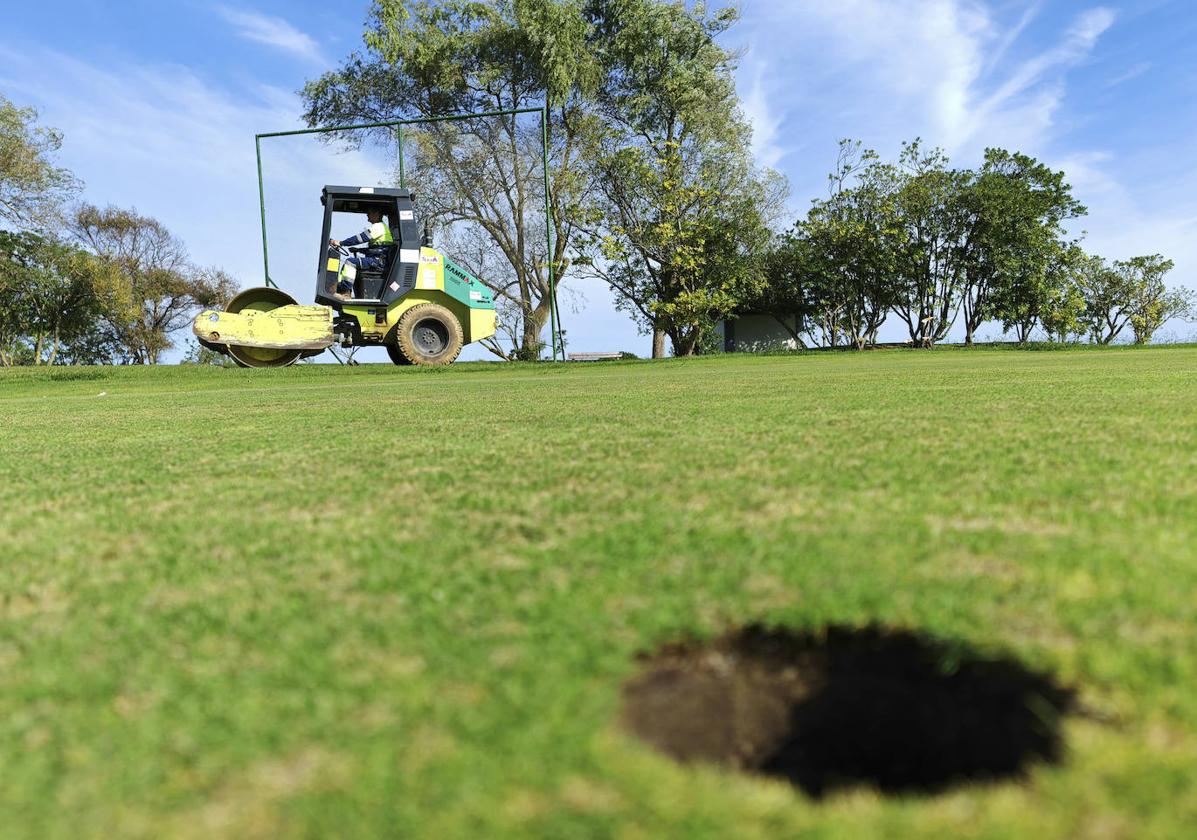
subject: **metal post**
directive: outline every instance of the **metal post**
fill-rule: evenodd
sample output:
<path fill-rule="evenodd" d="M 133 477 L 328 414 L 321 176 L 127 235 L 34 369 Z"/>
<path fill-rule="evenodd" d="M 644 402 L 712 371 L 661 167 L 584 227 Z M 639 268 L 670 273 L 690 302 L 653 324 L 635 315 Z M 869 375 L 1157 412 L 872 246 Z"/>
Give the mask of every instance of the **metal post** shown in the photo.
<path fill-rule="evenodd" d="M 268 251 L 264 193 L 264 184 L 261 151 L 261 136 L 257 134 L 255 138 L 257 165 L 257 171 L 259 192 L 263 254 L 265 282 L 267 286 L 274 287 L 275 285 L 271 279 L 269 273 Z"/>
<path fill-rule="evenodd" d="M 548 144 L 548 107 L 547 103 L 541 110 L 542 134 L 542 153 L 545 199 L 545 211 L 548 275 L 551 330 L 552 358 L 554 362 L 558 361 L 558 345 L 559 339 L 556 301 L 553 234 L 553 223 L 551 207 Z"/>
<path fill-rule="evenodd" d="M 403 125 L 397 126 L 397 138 L 398 148 L 400 189 L 405 188 L 404 150 L 403 141 Z"/>
<path fill-rule="evenodd" d="M 344 125 L 261 133 L 255 136 L 262 138 L 269 138 L 328 133 L 367 129 L 457 121 L 503 116 L 540 113 L 544 107 L 529 107 L 527 108 L 501 110 L 475 113 L 446 115 L 438 117 L 403 119 Z"/>

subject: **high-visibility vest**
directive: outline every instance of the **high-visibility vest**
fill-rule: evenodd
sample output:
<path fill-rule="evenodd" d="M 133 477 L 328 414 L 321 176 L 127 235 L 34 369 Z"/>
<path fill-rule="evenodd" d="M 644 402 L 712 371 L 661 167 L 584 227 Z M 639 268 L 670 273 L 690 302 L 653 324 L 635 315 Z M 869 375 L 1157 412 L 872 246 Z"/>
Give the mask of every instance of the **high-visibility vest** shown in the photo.
<path fill-rule="evenodd" d="M 370 244 L 375 246 L 382 245 L 393 244 L 394 240 L 388 225 L 384 222 L 372 223 L 366 232 L 368 235 Z"/>

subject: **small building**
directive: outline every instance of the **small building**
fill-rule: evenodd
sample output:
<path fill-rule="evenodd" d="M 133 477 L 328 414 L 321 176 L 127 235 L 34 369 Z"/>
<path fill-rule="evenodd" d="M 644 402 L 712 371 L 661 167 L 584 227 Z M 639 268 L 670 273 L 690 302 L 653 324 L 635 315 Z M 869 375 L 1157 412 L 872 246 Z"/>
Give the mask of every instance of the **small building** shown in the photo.
<path fill-rule="evenodd" d="M 793 350 L 801 349 L 792 332 L 797 326 L 797 319 L 793 316 L 784 319 L 785 324 L 776 316 L 760 313 L 744 313 L 734 318 L 722 320 L 716 326 L 715 331 L 722 339 L 722 344 L 725 352 L 763 352 Z"/>

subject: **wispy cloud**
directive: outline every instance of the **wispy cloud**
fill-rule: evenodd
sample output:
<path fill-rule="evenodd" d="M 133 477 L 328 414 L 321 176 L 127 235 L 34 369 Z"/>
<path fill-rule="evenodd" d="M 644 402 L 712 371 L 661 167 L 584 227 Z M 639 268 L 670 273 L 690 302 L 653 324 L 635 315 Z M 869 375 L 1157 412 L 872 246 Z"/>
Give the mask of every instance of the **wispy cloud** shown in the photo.
<path fill-rule="evenodd" d="M 993 115 L 1000 113 L 1014 101 L 1050 77 L 1053 72 L 1076 66 L 1090 54 L 1101 35 L 1113 24 L 1115 16 L 1112 10 L 1101 7 L 1085 11 L 1076 19 L 1058 43 L 1015 67 L 998 87 L 974 108 L 970 130 L 987 123 Z M 1050 116 L 1057 108 L 1063 93 L 1062 85 L 1055 80 L 1046 96 L 1035 97 L 1041 116 L 1040 124 L 1050 124 Z"/>
<path fill-rule="evenodd" d="M 325 60 L 318 45 L 314 39 L 282 18 L 222 5 L 214 6 L 214 11 L 235 29 L 239 37 L 256 43 L 260 43 L 310 61 L 319 62 Z"/>
<path fill-rule="evenodd" d="M 756 128 L 755 150 L 761 163 L 797 160 L 800 148 L 813 146 L 823 134 L 857 137 L 880 150 L 896 147 L 898 141 L 920 136 L 964 162 L 977 157 L 986 146 L 1000 145 L 1039 155 L 1050 149 L 1057 132 L 1057 121 L 1067 103 L 1072 71 L 1088 62 L 1117 15 L 1110 8 L 1096 5 L 1050 25 L 1044 20 L 1042 0 L 1028 0 L 1013 7 L 979 0 L 839 0 L 835 3 L 778 3 L 746 28 L 751 49 L 738 75 L 746 112 Z"/>
<path fill-rule="evenodd" d="M 755 158 L 763 166 L 775 168 L 787 152 L 777 142 L 780 123 L 780 116 L 770 107 L 763 82 L 763 78 L 767 68 L 763 62 L 758 62 L 753 82 L 746 96 L 743 96 L 742 105 L 745 117 L 751 125 L 753 130 L 752 144 Z"/>
<path fill-rule="evenodd" d="M 1142 75 L 1152 68 L 1152 63 L 1148 61 L 1143 61 L 1135 64 L 1122 73 L 1109 80 L 1106 84 L 1106 88 L 1111 88 L 1129 81 Z"/>
<path fill-rule="evenodd" d="M 1022 35 L 1027 28 L 1038 16 L 1042 8 L 1042 3 L 1041 1 L 1033 3 L 1026 8 L 1015 25 L 1008 28 L 998 39 L 996 45 L 989 49 L 986 64 L 987 70 L 1000 66 L 1009 50 Z"/>
<path fill-rule="evenodd" d="M 232 89 L 220 88 L 184 66 L 128 63 L 100 65 L 52 50 L 26 49 L 18 53 L 0 45 L 0 80 L 13 99 L 37 106 L 45 124 L 61 129 L 65 138 L 60 160 L 87 183 L 87 201 L 133 206 L 156 217 L 182 236 L 199 262 L 221 264 L 241 278 L 261 278 L 253 132 L 298 127 L 302 104 L 292 92 L 264 85 Z M 268 220 L 272 243 L 272 276 L 294 294 L 309 295 L 307 263 L 314 259 L 319 190 L 322 183 L 377 184 L 387 177 L 391 161 L 376 150 L 341 152 L 312 138 L 279 139 L 264 147 Z"/>

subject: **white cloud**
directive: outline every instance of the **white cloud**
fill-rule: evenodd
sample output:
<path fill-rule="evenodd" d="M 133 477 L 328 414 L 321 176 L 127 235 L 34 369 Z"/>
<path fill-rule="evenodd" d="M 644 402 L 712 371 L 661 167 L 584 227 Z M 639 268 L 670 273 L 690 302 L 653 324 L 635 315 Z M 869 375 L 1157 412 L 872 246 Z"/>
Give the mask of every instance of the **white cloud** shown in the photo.
<path fill-rule="evenodd" d="M 762 79 L 767 68 L 763 62 L 758 62 L 754 79 L 747 96 L 742 97 L 742 106 L 745 117 L 753 128 L 752 142 L 754 155 L 759 164 L 772 168 L 776 167 L 785 154 L 785 150 L 777 143 L 780 118 L 769 104 Z"/>
<path fill-rule="evenodd" d="M 1014 68 L 1000 85 L 973 109 L 968 126 L 969 134 L 975 134 L 979 128 L 991 126 L 999 117 L 1016 113 L 1032 118 L 1034 127 L 1042 135 L 1051 126 L 1051 118 L 1063 98 L 1064 86 L 1058 79 L 1049 82 L 1046 89 L 1032 96 L 1029 110 L 1025 104 L 1011 106 L 1017 99 L 1048 79 L 1053 71 L 1061 71 L 1077 65 L 1089 55 L 1099 38 L 1114 22 L 1114 13 L 1105 7 L 1087 10 L 1075 20 L 1060 42 Z"/>
<path fill-rule="evenodd" d="M 1017 23 L 1000 36 L 996 45 L 990 48 L 987 54 L 986 66 L 987 70 L 1000 66 L 1009 50 L 1022 35 L 1029 25 L 1037 18 L 1042 7 L 1042 2 L 1036 2 L 1026 8 L 1023 12 Z"/>
<path fill-rule="evenodd" d="M 320 62 L 324 59 L 317 43 L 314 39 L 282 18 L 222 5 L 214 6 L 214 11 L 235 28 L 238 36 L 246 40 L 266 45 L 313 62 Z"/>
<path fill-rule="evenodd" d="M 765 63 L 777 71 L 749 85 L 754 97 L 782 108 L 798 103 L 823 111 L 835 100 L 836 111 L 807 117 L 817 120 L 830 117 L 846 127 L 839 132 L 892 143 L 918 135 L 952 153 L 974 154 L 994 143 L 1034 150 L 1045 145 L 1066 92 L 1067 72 L 1085 61 L 1116 17 L 1110 9 L 1098 6 L 1078 14 L 1051 45 L 1015 63 L 1009 60 L 1039 11 L 1039 3 L 1028 5 L 1013 23 L 999 20 L 991 6 L 978 0 L 842 0 L 836 3 L 795 3 L 772 9 L 767 22 L 756 24 L 751 36 L 753 65 L 741 72 L 746 81 Z M 821 97 L 812 90 L 817 87 L 827 92 Z"/>
<path fill-rule="evenodd" d="M 1153 66 L 1150 61 L 1143 61 L 1135 64 L 1122 73 L 1109 80 L 1106 84 L 1107 88 L 1114 87 L 1138 77 L 1149 71 Z"/>
<path fill-rule="evenodd" d="M 296 94 L 266 86 L 234 91 L 215 87 L 185 67 L 173 65 L 93 64 L 51 50 L 26 50 L 19 53 L 0 47 L 0 84 L 13 99 L 37 106 L 43 123 L 63 130 L 64 140 L 60 160 L 86 183 L 84 198 L 92 203 L 132 206 L 161 220 L 184 240 L 197 263 L 223 265 L 248 286 L 260 283 L 262 269 L 254 141 L 254 132 L 299 128 L 301 105 Z M 391 171 L 387 156 L 376 150 L 342 152 L 307 136 L 263 141 L 272 277 L 300 299 L 310 299 L 319 242 L 319 189 L 325 183 L 380 184 Z"/>

